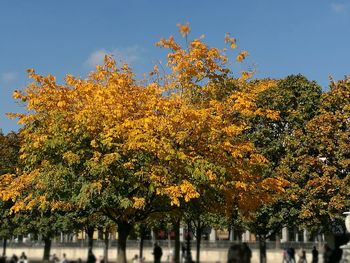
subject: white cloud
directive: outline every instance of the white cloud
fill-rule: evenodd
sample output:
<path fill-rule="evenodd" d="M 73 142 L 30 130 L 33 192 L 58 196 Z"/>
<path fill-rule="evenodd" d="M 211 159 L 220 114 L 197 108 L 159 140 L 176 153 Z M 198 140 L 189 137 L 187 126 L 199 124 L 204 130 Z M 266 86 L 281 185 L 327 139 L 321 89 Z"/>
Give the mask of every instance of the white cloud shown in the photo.
<path fill-rule="evenodd" d="M 122 48 L 118 48 L 114 49 L 113 54 L 118 62 L 119 61 L 120 61 L 132 64 L 138 61 L 142 58 L 142 56 L 145 51 L 142 47 L 136 46 L 130 46 L 132 47 Z"/>
<path fill-rule="evenodd" d="M 1 74 L 1 79 L 2 81 L 7 83 L 10 82 L 11 82 L 17 79 L 17 73 L 13 72 L 5 72 Z"/>
<path fill-rule="evenodd" d="M 97 50 L 91 53 L 87 60 L 85 61 L 84 65 L 89 68 L 93 68 L 97 65 L 101 65 L 103 62 L 105 55 L 113 55 L 117 62 L 132 64 L 142 59 L 143 54 L 145 51 L 145 49 L 139 46 L 136 45 L 124 48 L 116 48 L 110 51 L 103 49 Z"/>
<path fill-rule="evenodd" d="M 331 7 L 332 11 L 338 14 L 346 13 L 348 8 L 348 6 L 346 4 L 342 3 L 331 3 Z"/>
<path fill-rule="evenodd" d="M 89 58 L 85 61 L 84 65 L 87 67 L 91 68 L 95 67 L 95 66 L 103 63 L 103 60 L 106 54 L 108 54 L 109 53 L 105 50 L 101 49 L 102 50 L 97 50 L 90 54 Z"/>

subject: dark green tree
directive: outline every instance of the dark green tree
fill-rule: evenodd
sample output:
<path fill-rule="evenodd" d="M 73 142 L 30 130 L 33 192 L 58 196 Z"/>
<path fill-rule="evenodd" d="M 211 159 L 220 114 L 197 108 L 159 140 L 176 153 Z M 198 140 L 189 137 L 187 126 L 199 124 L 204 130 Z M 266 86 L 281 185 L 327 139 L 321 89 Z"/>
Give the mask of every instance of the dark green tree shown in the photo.
<path fill-rule="evenodd" d="M 307 122 L 311 120 L 319 111 L 319 103 L 321 95 L 321 88 L 315 81 L 310 81 L 301 75 L 292 75 L 283 79 L 276 81 L 276 86 L 266 91 L 261 95 L 259 103 L 260 107 L 272 110 L 279 112 L 279 118 L 276 120 L 267 119 L 260 116 L 250 119 L 251 128 L 248 135 L 251 140 L 262 154 L 268 159 L 269 163 L 261 170 L 264 177 L 270 177 L 281 176 L 287 180 L 291 179 L 288 175 L 278 173 L 280 166 L 286 155 L 290 154 L 290 149 L 286 146 L 288 141 L 293 140 L 298 140 L 298 132 L 305 129 Z M 260 262 L 266 262 L 266 240 L 277 233 L 285 226 L 291 226 L 295 224 L 300 210 L 300 204 L 295 203 L 296 199 L 291 198 L 292 185 L 291 183 L 284 193 L 280 194 L 269 203 L 263 205 L 247 217 L 246 223 L 250 230 L 257 234 L 260 244 Z"/>
<path fill-rule="evenodd" d="M 347 76 L 345 79 L 338 81 L 332 81 L 330 85 L 330 90 L 322 94 L 320 105 L 319 113 L 312 118 L 297 134 L 298 139 L 289 140 L 287 144 L 289 153 L 285 158 L 281 167 L 281 173 L 285 174 L 293 184 L 295 191 L 295 196 L 302 201 L 299 216 L 305 226 L 314 231 L 321 229 L 325 232 L 329 232 L 337 225 L 342 225 L 343 219 L 342 213 L 350 208 L 349 200 L 350 196 L 349 188 L 350 178 L 350 130 L 349 126 L 350 114 L 350 80 Z"/>
<path fill-rule="evenodd" d="M 11 132 L 6 135 L 5 136 L 0 129 L 0 176 L 11 173 L 15 173 L 18 168 L 20 143 L 19 137 L 17 133 Z M 2 256 L 5 257 L 6 253 L 7 239 L 11 237 L 16 227 L 14 216 L 10 213 L 10 209 L 12 205 L 12 201 L 2 201 L 0 198 L 0 209 L 1 213 L 0 222 L 0 236 L 3 240 L 3 249 Z"/>

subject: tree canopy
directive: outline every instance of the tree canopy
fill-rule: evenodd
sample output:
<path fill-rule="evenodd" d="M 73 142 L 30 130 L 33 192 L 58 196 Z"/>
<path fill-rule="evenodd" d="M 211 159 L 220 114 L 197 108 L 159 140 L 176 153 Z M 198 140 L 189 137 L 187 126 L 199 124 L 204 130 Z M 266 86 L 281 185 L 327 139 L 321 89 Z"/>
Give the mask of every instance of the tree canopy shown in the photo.
<path fill-rule="evenodd" d="M 330 231 L 330 227 L 334 226 L 337 220 L 343 221 L 342 214 L 344 211 L 349 209 L 349 192 L 348 190 L 349 182 L 349 113 L 350 97 L 349 96 L 350 86 L 349 77 L 343 80 L 337 81 L 332 81 L 328 92 L 323 93 L 321 98 L 319 114 L 315 115 L 307 124 L 302 131 L 297 132 L 298 140 L 292 140 L 288 141 L 289 153 L 283 161 L 283 165 L 281 168 L 281 174 L 285 174 L 294 185 L 294 195 L 295 199 L 302 200 L 301 205 L 300 218 L 304 224 L 314 230 L 318 228 L 323 228 L 325 232 Z"/>

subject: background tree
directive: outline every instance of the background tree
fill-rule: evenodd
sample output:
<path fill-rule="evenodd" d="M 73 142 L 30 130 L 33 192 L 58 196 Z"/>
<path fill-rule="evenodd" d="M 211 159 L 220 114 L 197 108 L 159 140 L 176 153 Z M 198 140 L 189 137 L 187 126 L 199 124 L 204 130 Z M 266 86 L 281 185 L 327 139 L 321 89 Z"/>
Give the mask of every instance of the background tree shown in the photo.
<path fill-rule="evenodd" d="M 294 150 L 287 147 L 287 142 L 291 140 L 299 141 L 299 131 L 305 129 L 307 123 L 318 114 L 319 107 L 319 103 L 321 95 L 321 88 L 315 81 L 310 81 L 301 75 L 290 75 L 283 79 L 277 80 L 275 86 L 266 91 L 261 94 L 259 102 L 260 107 L 265 108 L 279 112 L 279 118 L 274 120 L 268 119 L 263 116 L 258 116 L 250 119 L 251 128 L 248 135 L 261 154 L 262 154 L 270 161 L 262 170 L 263 175 L 267 177 L 272 177 L 280 175 L 279 171 L 282 161 L 287 155 L 292 154 Z M 266 262 L 266 240 L 280 232 L 283 227 L 288 226 L 290 227 L 298 225 L 297 221 L 300 210 L 300 205 L 296 200 L 293 186 L 289 185 L 274 201 L 268 204 L 264 204 L 258 209 L 249 215 L 246 221 L 247 225 L 252 232 L 256 233 L 259 239 L 260 247 L 260 262 Z M 290 176 L 285 174 L 284 179 L 291 180 Z M 266 80 L 256 80 L 257 82 Z"/>
<path fill-rule="evenodd" d="M 349 181 L 349 158 L 350 154 L 349 149 L 349 129 L 350 81 L 348 77 L 337 82 L 331 81 L 330 90 L 322 94 L 319 113 L 311 120 L 297 134 L 299 140 L 292 140 L 288 141 L 289 153 L 283 161 L 281 172 L 288 176 L 290 181 L 293 182 L 294 194 L 300 202 L 300 212 L 299 217 L 311 231 L 317 231 L 321 228 L 326 233 L 331 231 L 333 227 L 343 225 L 343 219 L 342 212 L 349 209 L 349 193 L 348 189 Z"/>
<path fill-rule="evenodd" d="M 0 129 L 0 176 L 10 173 L 15 173 L 18 168 L 19 157 L 20 141 L 17 133 L 11 132 L 6 135 L 5 136 Z M 13 204 L 11 200 L 5 201 L 0 200 L 0 209 L 1 213 L 0 222 L 0 235 L 3 240 L 3 249 L 2 256 L 5 257 L 6 253 L 7 239 L 11 237 L 16 227 L 14 216 L 10 214 L 10 209 Z"/>

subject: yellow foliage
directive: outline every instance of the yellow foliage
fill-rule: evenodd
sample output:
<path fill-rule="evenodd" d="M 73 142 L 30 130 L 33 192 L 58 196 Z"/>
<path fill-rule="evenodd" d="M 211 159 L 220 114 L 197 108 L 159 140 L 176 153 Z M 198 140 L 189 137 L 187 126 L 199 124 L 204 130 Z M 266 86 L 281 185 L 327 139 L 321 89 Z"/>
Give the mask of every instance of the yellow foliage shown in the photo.
<path fill-rule="evenodd" d="M 231 37 L 229 33 L 228 32 L 225 36 L 225 43 L 229 43 L 231 48 L 233 49 L 237 48 L 236 39 L 232 37 Z"/>
<path fill-rule="evenodd" d="M 133 208 L 138 209 L 142 209 L 145 205 L 145 198 L 141 197 L 133 197 Z"/>
<path fill-rule="evenodd" d="M 235 82 L 227 75 L 231 72 L 226 66 L 228 60 L 223 51 L 216 48 L 211 48 L 199 38 L 188 42 L 188 47 L 183 49 L 172 36 L 167 39 L 161 39 L 156 45 L 170 49 L 167 62 L 172 72 L 158 82 L 136 82 L 132 71 L 126 64 L 118 68 L 113 58 L 106 56 L 104 65 L 100 66 L 85 79 L 80 79 L 68 74 L 63 85 L 58 85 L 52 76 L 40 76 L 32 70 L 28 72 L 33 81 L 23 92 L 15 92 L 14 98 L 26 101 L 27 113 L 16 116 L 25 127 L 21 131 L 24 141 L 21 158 L 24 162 L 38 158 L 52 158 L 50 154 L 45 155 L 40 152 L 42 147 L 49 152 L 52 142 L 62 152 L 56 155 L 73 169 L 73 164 L 82 163 L 86 170 L 76 172 L 89 185 L 83 194 L 80 189 L 71 188 L 82 196 L 79 205 L 86 199 L 99 198 L 99 194 L 105 190 L 104 183 L 111 184 L 116 181 L 124 182 L 127 186 L 138 176 L 146 186 L 151 184 L 156 194 L 168 197 L 172 205 L 180 206 L 182 201 L 188 202 L 192 199 L 199 198 L 203 191 L 188 167 L 193 167 L 201 161 L 215 165 L 222 173 L 203 166 L 203 174 L 210 182 L 209 187 L 216 187 L 225 191 L 229 203 L 235 200 L 250 200 L 249 191 L 254 191 L 253 204 L 258 197 L 267 198 L 263 193 L 270 189 L 279 190 L 283 187 L 273 180 L 258 184 L 261 180 L 250 167 L 263 164 L 267 161 L 256 152 L 252 144 L 239 138 L 248 127 L 241 116 L 267 115 L 269 117 L 277 117 L 276 113 L 263 111 L 257 107 L 256 103 L 259 93 L 272 86 L 274 82 L 248 83 L 246 76 Z M 19 175 L 11 183 L 8 176 L 1 179 L 11 186 L 5 192 L 1 192 L 1 198 L 17 200 L 13 211 L 40 205 L 34 201 L 38 196 L 32 186 L 38 184 L 39 179 L 48 180 L 41 171 L 45 166 L 40 160 L 34 162 L 31 173 Z M 41 200 L 43 207 L 70 209 L 74 205 L 68 200 L 58 200 Z M 147 200 L 137 192 L 132 196 L 128 196 L 134 209 L 142 209 Z M 223 85 L 238 85 L 237 89 L 219 98 Z M 189 25 L 179 25 L 180 33 L 186 38 L 190 31 Z M 225 41 L 235 48 L 236 40 L 228 36 Z M 40 191 L 51 191 L 54 189 L 44 189 L 48 184 L 40 184 Z M 240 54 L 239 62 L 246 57 L 248 53 L 244 51 Z M 32 129 L 32 123 L 39 123 L 39 128 Z M 153 75 L 159 74 L 156 68 Z"/>
<path fill-rule="evenodd" d="M 66 160 L 69 165 L 72 165 L 77 163 L 81 160 L 80 159 L 79 155 L 76 154 L 70 151 L 63 153 L 63 159 Z"/>
<path fill-rule="evenodd" d="M 181 23 L 177 24 L 177 26 L 179 30 L 179 31 L 183 37 L 185 37 L 189 34 L 190 30 L 189 23 L 183 24 L 179 24 Z"/>
<path fill-rule="evenodd" d="M 237 56 L 236 60 L 239 62 L 241 62 L 248 56 L 248 52 L 246 51 L 241 51 Z"/>

